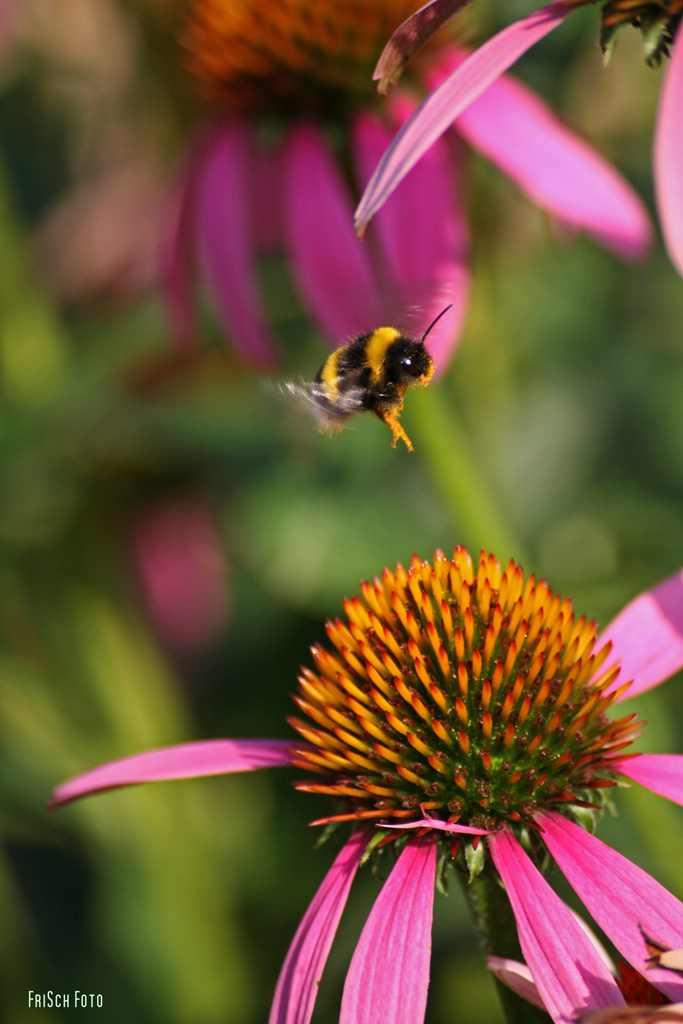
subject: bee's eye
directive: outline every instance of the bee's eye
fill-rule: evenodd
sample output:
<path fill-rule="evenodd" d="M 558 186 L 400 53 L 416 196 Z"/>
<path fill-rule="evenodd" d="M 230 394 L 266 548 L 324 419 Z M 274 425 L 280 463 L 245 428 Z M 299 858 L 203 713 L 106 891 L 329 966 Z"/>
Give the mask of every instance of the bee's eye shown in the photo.
<path fill-rule="evenodd" d="M 411 358 L 406 356 L 407 357 L 403 357 L 401 361 L 403 366 L 409 367 L 413 364 Z"/>

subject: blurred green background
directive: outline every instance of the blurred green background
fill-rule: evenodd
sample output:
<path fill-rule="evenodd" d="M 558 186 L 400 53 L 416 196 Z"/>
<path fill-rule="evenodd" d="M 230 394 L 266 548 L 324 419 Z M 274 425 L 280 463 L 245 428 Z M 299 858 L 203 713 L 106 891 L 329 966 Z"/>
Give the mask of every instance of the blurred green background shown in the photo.
<path fill-rule="evenodd" d="M 178 72 L 181 7 L 159 0 L 25 0 L 3 46 L 0 74 L 0 810 L 0 990 L 7 1024 L 34 1020 L 27 992 L 101 992 L 103 1008 L 41 1011 L 43 1020 L 184 1024 L 253 1024 L 265 1020 L 279 968 L 299 919 L 333 858 L 339 839 L 318 849 L 307 823 L 326 809 L 325 799 L 293 792 L 289 770 L 168 784 L 111 793 L 48 816 L 43 808 L 52 785 L 101 761 L 152 746 L 205 737 L 285 737 L 297 670 L 343 598 L 385 566 L 459 543 L 495 545 L 501 560 L 514 553 L 603 624 L 633 595 L 683 565 L 683 287 L 658 243 L 648 263 L 628 268 L 584 239 L 567 238 L 490 166 L 474 158 L 467 187 L 474 239 L 474 293 L 467 328 L 448 375 L 437 385 L 407 398 L 404 422 L 417 451 L 392 450 L 386 426 L 365 417 L 331 440 L 320 436 L 279 395 L 277 379 L 313 376 L 327 351 L 296 300 L 282 259 L 265 261 L 261 272 L 284 363 L 274 383 L 258 378 L 233 356 L 207 313 L 204 349 L 175 358 L 154 278 L 154 246 L 172 168 L 200 111 L 192 82 Z M 516 71 L 621 167 L 652 208 L 649 150 L 659 74 L 644 68 L 635 31 L 627 29 L 606 72 L 596 46 L 597 18 L 594 9 L 579 12 L 521 62 Z M 155 625 L 132 538 L 155 508 L 204 508 L 220 539 L 222 612 L 207 642 L 188 649 Z M 437 894 L 428 1024 L 497 1024 L 500 1013 L 456 884 L 447 898 Z M 618 794 L 619 817 L 605 819 L 600 834 L 683 897 L 683 813 L 655 796 L 633 790 Z M 322 983 L 314 1022 L 336 1021 L 345 969 L 379 883 L 366 868 L 356 882 Z M 683 687 L 678 679 L 633 703 L 650 722 L 642 749 L 683 751 Z M 471 39 L 482 37 L 531 9 L 519 0 L 479 0 L 464 22 Z"/>

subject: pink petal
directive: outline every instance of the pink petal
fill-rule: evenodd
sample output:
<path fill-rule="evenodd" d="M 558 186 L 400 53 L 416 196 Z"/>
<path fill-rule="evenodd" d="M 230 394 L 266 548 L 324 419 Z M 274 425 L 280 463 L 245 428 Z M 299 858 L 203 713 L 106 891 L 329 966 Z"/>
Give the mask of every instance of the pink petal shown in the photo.
<path fill-rule="evenodd" d="M 556 0 L 549 5 L 515 23 L 493 37 L 476 51 L 421 104 L 395 138 L 379 163 L 356 211 L 356 228 L 361 232 L 399 183 L 420 158 L 452 124 L 454 120 L 529 48 L 561 23 L 573 7 L 564 0 Z"/>
<path fill-rule="evenodd" d="M 426 817 L 418 821 L 412 821 L 407 823 L 391 824 L 383 824 L 377 827 L 385 828 L 406 829 L 424 827 L 430 827 L 444 832 L 484 835 L 490 834 L 491 830 L 486 830 L 464 825 L 457 823 L 450 823 Z"/>
<path fill-rule="evenodd" d="M 189 743 L 152 750 L 107 763 L 75 777 L 56 788 L 48 805 L 50 809 L 80 797 L 104 790 L 138 783 L 189 778 L 241 772 L 264 768 L 289 765 L 291 758 L 292 742 L 283 740 L 210 740 Z"/>
<path fill-rule="evenodd" d="M 455 127 L 471 146 L 486 156 L 523 189 L 533 201 L 574 229 L 584 229 L 599 242 L 626 259 L 642 258 L 653 240 L 649 216 L 641 199 L 610 163 L 556 118 L 547 106 L 530 90 L 508 75 L 497 80 L 458 117 Z"/>
<path fill-rule="evenodd" d="M 509 831 L 505 829 L 489 836 L 488 844 L 494 862 L 503 881 L 514 912 L 521 948 L 543 1003 L 554 1020 L 559 1022 L 574 1019 L 576 1011 L 625 1004 L 615 981 L 591 941 Z"/>
<path fill-rule="evenodd" d="M 387 276 L 386 289 L 389 295 L 400 295 L 408 306 L 420 309 L 420 328 L 409 332 L 419 337 L 449 301 L 454 306 L 429 335 L 427 344 L 439 370 L 445 369 L 459 337 L 466 316 L 470 282 L 468 263 L 469 232 L 459 197 L 459 179 L 455 147 L 451 152 L 445 141 L 439 140 L 405 178 L 377 216 L 366 243 L 378 242 L 381 253 L 378 263 Z M 358 177 L 364 186 L 391 139 L 391 132 L 375 114 L 365 113 L 356 120 L 352 137 Z M 407 119 L 414 105 L 400 96 L 390 106 L 398 124 Z"/>
<path fill-rule="evenodd" d="M 287 144 L 285 188 L 285 233 L 291 268 L 298 288 L 311 313 L 331 342 L 336 345 L 357 334 L 374 328 L 382 323 L 382 305 L 366 247 L 354 236 L 352 225 L 352 204 L 347 188 L 319 129 L 311 124 L 300 124 L 292 130 Z"/>
<path fill-rule="evenodd" d="M 674 43 L 672 57 L 664 79 L 656 122 L 653 150 L 655 190 L 663 236 L 671 259 L 679 273 L 683 276 L 683 33 L 679 25 Z"/>
<path fill-rule="evenodd" d="M 436 863 L 436 842 L 428 837 L 424 839 L 413 839 L 405 847 L 374 904 L 355 950 L 346 980 L 342 1000 L 340 1024 L 423 1024 L 427 998 L 431 951 L 431 934 Z"/>
<path fill-rule="evenodd" d="M 197 347 L 198 333 L 194 307 L 193 286 L 194 263 L 193 242 L 193 223 L 195 219 L 196 193 L 204 159 L 213 139 L 213 132 L 204 124 L 194 135 L 189 143 L 176 185 L 169 197 L 165 225 L 160 246 L 160 276 L 172 333 L 177 346 L 184 349 Z"/>
<path fill-rule="evenodd" d="M 160 635 L 170 647 L 187 652 L 197 651 L 214 642 L 223 631 L 228 613 L 227 562 L 217 525 L 206 503 L 196 500 L 176 499 L 166 501 L 148 510 L 135 524 L 132 541 L 133 550 L 149 615 Z"/>
<path fill-rule="evenodd" d="M 165 231 L 160 248 L 160 275 L 172 336 L 177 346 L 182 349 L 195 348 L 197 341 L 197 331 L 193 307 L 190 230 L 190 213 L 192 178 L 191 173 L 186 173 L 181 180 L 176 194 L 169 197 L 165 221 Z"/>
<path fill-rule="evenodd" d="M 604 666 L 604 671 L 621 663 L 621 672 L 612 689 L 632 679 L 633 683 L 621 699 L 628 699 L 657 685 L 683 667 L 683 570 L 639 596 L 625 607 L 606 628 L 600 638 L 600 645 L 610 640 L 614 646 Z"/>
<path fill-rule="evenodd" d="M 683 904 L 645 872 L 592 835 L 555 812 L 537 816 L 544 830 L 543 839 L 551 854 L 595 921 L 634 968 L 674 1001 L 683 999 L 683 980 L 661 968 L 647 969 L 648 956 L 639 928 L 639 923 L 648 935 L 665 945 L 675 949 L 683 946 Z"/>
<path fill-rule="evenodd" d="M 276 362 L 276 353 L 262 316 L 257 283 L 255 246 L 249 208 L 251 175 L 249 128 L 239 119 L 235 118 L 220 125 L 212 134 L 204 152 L 202 164 L 197 177 L 195 234 L 199 257 L 213 297 L 234 343 L 248 361 L 260 367 L 267 367 Z"/>
<path fill-rule="evenodd" d="M 354 878 L 368 840 L 367 832 L 359 831 L 352 835 L 335 860 L 304 916 L 291 943 L 279 977 L 269 1018 L 269 1024 L 308 1024 L 312 1015 L 319 984 L 330 949 Z"/>
<path fill-rule="evenodd" d="M 284 188 L 283 184 L 284 172 L 284 155 L 281 147 L 273 149 L 261 148 L 254 149 L 251 180 L 251 190 L 250 207 L 253 213 L 254 231 L 258 250 L 266 254 L 271 254 L 284 247 Z"/>
<path fill-rule="evenodd" d="M 630 758 L 613 766 L 623 775 L 666 798 L 683 806 L 683 755 L 640 754 L 636 757 Z"/>
<path fill-rule="evenodd" d="M 546 1007 L 539 993 L 529 968 L 524 964 L 511 959 L 494 956 L 487 956 L 487 967 L 496 978 L 526 1000 L 544 1010 Z"/>

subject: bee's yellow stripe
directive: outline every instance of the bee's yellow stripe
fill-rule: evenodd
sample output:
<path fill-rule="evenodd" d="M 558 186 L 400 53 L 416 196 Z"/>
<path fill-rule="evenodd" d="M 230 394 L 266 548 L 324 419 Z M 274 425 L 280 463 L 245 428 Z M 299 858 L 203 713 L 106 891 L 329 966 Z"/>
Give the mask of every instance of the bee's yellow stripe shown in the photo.
<path fill-rule="evenodd" d="M 383 327 L 375 329 L 368 339 L 365 352 L 366 365 L 371 369 L 371 383 L 377 383 L 381 378 L 385 358 L 389 346 L 400 337 L 400 332 L 393 327 Z"/>
<path fill-rule="evenodd" d="M 320 374 L 320 378 L 330 399 L 335 399 L 338 395 L 338 385 L 337 381 L 338 375 L 338 364 L 341 353 L 344 351 L 344 345 L 333 352 L 327 359 L 324 364 Z"/>

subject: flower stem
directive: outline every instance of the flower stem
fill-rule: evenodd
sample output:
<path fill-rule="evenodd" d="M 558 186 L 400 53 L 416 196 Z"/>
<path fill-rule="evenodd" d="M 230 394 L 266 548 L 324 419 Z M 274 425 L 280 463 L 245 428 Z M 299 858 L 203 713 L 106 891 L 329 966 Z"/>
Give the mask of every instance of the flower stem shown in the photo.
<path fill-rule="evenodd" d="M 469 440 L 453 407 L 447 402 L 443 387 L 436 385 L 423 392 L 417 392 L 411 396 L 407 420 L 410 434 L 448 508 L 462 533 L 462 539 L 466 546 L 476 551 L 480 548 L 495 552 L 502 562 L 510 557 L 525 563 L 523 547 L 502 516 L 495 500 L 479 473 Z"/>
<path fill-rule="evenodd" d="M 470 882 L 466 874 L 457 871 L 483 949 L 486 954 L 523 961 L 523 957 L 519 943 L 514 915 L 507 894 L 498 879 L 492 865 L 488 862 L 481 872 Z M 550 1019 L 548 1014 L 525 1000 L 494 978 L 507 1024 L 549 1024 Z"/>

